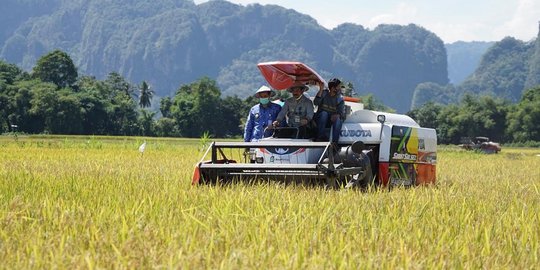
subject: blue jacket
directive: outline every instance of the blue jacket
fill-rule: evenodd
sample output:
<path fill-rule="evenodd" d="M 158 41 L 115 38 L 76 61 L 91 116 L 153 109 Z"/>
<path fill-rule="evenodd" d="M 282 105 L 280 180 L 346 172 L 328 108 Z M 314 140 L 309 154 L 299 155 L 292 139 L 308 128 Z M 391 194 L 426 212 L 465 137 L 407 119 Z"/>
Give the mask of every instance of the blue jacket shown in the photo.
<path fill-rule="evenodd" d="M 264 130 L 268 125 L 272 125 L 272 122 L 275 121 L 282 107 L 271 102 L 265 107 L 260 104 L 254 105 L 251 109 L 248 116 L 246 123 L 244 135 L 244 142 L 256 141 L 265 137 L 269 136 L 271 134 L 264 134 Z"/>

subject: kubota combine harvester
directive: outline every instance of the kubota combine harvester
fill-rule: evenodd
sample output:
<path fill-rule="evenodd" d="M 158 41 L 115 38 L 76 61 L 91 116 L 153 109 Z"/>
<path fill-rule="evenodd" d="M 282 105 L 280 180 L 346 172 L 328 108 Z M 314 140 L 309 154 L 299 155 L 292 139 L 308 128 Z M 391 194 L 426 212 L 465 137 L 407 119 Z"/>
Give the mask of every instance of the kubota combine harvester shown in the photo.
<path fill-rule="evenodd" d="M 436 179 L 436 155 L 437 141 L 435 129 L 420 127 L 413 119 L 405 115 L 365 110 L 357 99 L 345 98 L 347 116 L 343 123 L 338 144 L 327 142 L 316 142 L 310 139 L 297 138 L 297 133 L 294 129 L 286 128 L 277 130 L 272 137 L 265 138 L 257 142 L 212 142 L 195 169 L 192 184 L 211 183 L 244 180 L 275 179 L 288 182 L 313 183 L 332 187 L 347 186 L 365 187 L 369 185 L 398 186 L 411 186 L 434 183 Z M 313 70 L 301 62 L 269 62 L 258 64 L 258 68 L 273 89 L 282 90 L 298 83 L 310 84 L 327 83 Z"/>

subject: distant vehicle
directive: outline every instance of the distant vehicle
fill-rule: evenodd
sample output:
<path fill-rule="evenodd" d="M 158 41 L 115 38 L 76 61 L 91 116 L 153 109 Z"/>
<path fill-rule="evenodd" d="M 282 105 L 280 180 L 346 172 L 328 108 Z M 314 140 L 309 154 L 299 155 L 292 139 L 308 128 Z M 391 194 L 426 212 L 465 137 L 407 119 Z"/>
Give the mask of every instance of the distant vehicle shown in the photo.
<path fill-rule="evenodd" d="M 462 148 L 468 150 L 473 150 L 488 154 L 490 154 L 497 153 L 501 151 L 501 147 L 499 143 L 493 142 L 487 137 L 476 137 L 473 139 L 467 138 L 463 144 L 459 145 Z"/>

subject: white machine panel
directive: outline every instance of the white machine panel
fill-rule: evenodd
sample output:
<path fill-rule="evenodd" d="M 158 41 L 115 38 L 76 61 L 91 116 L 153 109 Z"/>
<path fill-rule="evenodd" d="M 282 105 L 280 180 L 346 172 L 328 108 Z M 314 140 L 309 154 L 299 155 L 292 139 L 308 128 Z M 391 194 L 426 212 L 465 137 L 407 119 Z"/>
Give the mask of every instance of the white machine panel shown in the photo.
<path fill-rule="evenodd" d="M 356 141 L 361 141 L 365 144 L 378 144 L 380 141 L 380 137 L 381 123 L 357 123 L 345 122 L 342 126 L 339 141 L 340 144 L 351 144 Z"/>

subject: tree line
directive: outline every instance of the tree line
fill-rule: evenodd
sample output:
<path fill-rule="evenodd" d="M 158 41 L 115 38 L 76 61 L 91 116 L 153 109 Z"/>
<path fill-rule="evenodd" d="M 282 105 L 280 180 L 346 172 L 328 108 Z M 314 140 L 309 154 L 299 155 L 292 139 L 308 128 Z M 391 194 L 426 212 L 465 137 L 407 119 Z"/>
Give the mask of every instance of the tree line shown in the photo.
<path fill-rule="evenodd" d="M 205 131 L 215 137 L 233 137 L 242 135 L 243 125 L 250 107 L 259 102 L 252 96 L 243 100 L 237 97 L 222 97 L 216 81 L 205 76 L 189 84 L 181 85 L 172 97 L 162 98 L 159 103 L 159 113 L 147 109 L 151 104 L 154 92 L 145 80 L 138 85 L 133 85 L 116 72 L 109 73 L 103 81 L 90 76 L 79 76 L 76 68 L 68 54 L 58 49 L 40 58 L 30 73 L 24 71 L 15 65 L 0 61 L 0 133 L 14 132 L 63 134 L 130 135 L 192 137 L 200 137 Z M 446 105 L 429 102 L 407 113 L 422 126 L 437 129 L 440 144 L 459 143 L 463 137 L 488 136 L 495 140 L 506 143 L 513 142 L 523 143 L 540 140 L 540 86 L 525 92 L 519 103 L 512 103 L 507 100 L 485 96 L 465 95 L 459 103 Z M 366 109 L 393 111 L 372 95 L 366 95 L 363 99 Z M 349 82 L 346 91 L 354 92 L 354 85 Z M 288 94 L 285 90 L 279 94 Z"/>
<path fill-rule="evenodd" d="M 507 100 L 493 97 L 489 95 L 481 96 L 466 94 L 459 103 L 455 104 L 444 105 L 439 103 L 429 102 L 412 110 L 408 114 L 422 126 L 437 129 L 438 143 L 449 144 L 460 144 L 465 137 L 486 136 L 495 141 L 506 143 L 515 143 L 533 146 L 538 146 L 540 141 L 540 86 L 525 91 L 519 103 L 512 103 Z"/>
<path fill-rule="evenodd" d="M 11 132 L 65 134 L 128 135 L 198 137 L 206 130 L 215 137 L 228 137 L 242 134 L 241 120 L 248 110 L 253 99 L 242 100 L 236 97 L 222 98 L 215 81 L 205 77 L 190 84 L 182 85 L 172 98 L 167 97 L 160 100 L 160 111 L 163 116 L 158 118 L 155 112 L 145 109 L 150 106 L 154 92 L 145 80 L 139 85 L 133 85 L 118 73 L 112 71 L 103 81 L 90 76 L 79 76 L 71 58 L 64 52 L 56 50 L 39 59 L 31 73 L 27 73 L 15 65 L 0 61 L 0 133 Z"/>

